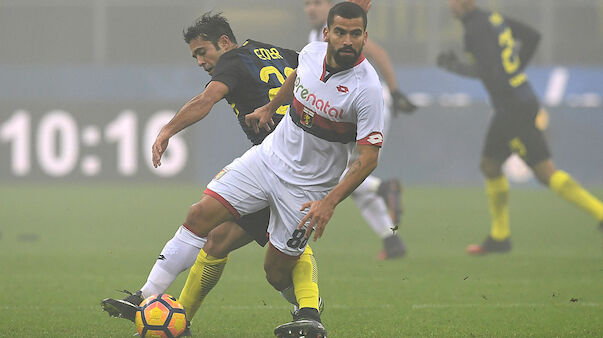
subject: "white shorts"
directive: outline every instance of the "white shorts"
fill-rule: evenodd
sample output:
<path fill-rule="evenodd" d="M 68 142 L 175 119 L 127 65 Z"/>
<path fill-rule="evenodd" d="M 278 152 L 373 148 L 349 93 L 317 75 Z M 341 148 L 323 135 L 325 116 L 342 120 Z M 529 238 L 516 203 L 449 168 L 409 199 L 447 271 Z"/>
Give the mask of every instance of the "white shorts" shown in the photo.
<path fill-rule="evenodd" d="M 206 193 L 221 202 L 236 218 L 250 214 L 269 206 L 271 211 L 268 229 L 270 245 L 288 256 L 300 256 L 304 250 L 307 242 L 303 237 L 305 230 L 295 230 L 307 212 L 299 210 L 303 204 L 310 201 L 323 199 L 329 191 L 310 191 L 290 184 L 280 179 L 259 157 L 258 146 L 250 148 L 242 157 L 236 159 L 217 174 L 207 186 Z"/>

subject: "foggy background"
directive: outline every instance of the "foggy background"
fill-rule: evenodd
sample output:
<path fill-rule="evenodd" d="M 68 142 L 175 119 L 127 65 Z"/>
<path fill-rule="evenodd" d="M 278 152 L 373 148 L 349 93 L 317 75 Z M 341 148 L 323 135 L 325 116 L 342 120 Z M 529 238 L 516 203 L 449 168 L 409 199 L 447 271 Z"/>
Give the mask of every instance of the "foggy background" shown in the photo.
<path fill-rule="evenodd" d="M 202 91 L 209 78 L 196 64 L 182 38 L 182 31 L 205 11 L 224 12 L 240 44 L 249 38 L 299 50 L 305 45 L 310 28 L 303 10 L 303 0 L 223 0 L 219 1 L 159 0 L 0 0 L 0 157 L 0 180 L 4 183 L 59 181 L 139 181 L 176 180 L 204 185 L 224 166 L 250 146 L 225 101 L 218 103 L 207 118 L 184 132 L 179 141 L 171 140 L 163 171 L 150 168 L 150 146 L 159 128 L 190 98 Z M 453 19 L 444 0 L 375 0 L 369 15 L 368 36 L 388 50 L 395 67 L 400 88 L 422 107 L 413 115 L 402 115 L 392 121 L 377 174 L 384 178 L 399 177 L 408 185 L 482 185 L 478 167 L 482 144 L 491 110 L 480 82 L 451 75 L 434 67 L 436 55 L 442 50 L 451 49 L 461 52 L 462 31 L 460 23 Z M 526 73 L 551 117 L 546 132 L 556 164 L 587 185 L 603 186 L 603 0 L 490 0 L 477 3 L 532 25 L 543 34 L 541 43 Z M 535 184 L 520 167 L 510 166 L 511 181 Z"/>

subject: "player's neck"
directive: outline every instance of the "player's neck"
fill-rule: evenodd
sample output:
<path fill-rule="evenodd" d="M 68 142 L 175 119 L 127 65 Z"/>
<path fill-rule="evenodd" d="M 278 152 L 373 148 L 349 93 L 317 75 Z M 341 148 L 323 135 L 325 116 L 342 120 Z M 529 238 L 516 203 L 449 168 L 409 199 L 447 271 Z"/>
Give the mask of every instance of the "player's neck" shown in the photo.
<path fill-rule="evenodd" d="M 227 52 L 231 50 L 235 49 L 239 47 L 238 44 L 232 43 L 230 44 L 224 48 L 225 52 Z"/>

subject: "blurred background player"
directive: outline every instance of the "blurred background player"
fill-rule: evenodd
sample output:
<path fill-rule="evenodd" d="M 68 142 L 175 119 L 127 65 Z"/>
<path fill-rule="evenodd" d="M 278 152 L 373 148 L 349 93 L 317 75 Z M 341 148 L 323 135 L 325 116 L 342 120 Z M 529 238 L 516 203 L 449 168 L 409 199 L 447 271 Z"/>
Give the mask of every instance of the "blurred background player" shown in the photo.
<path fill-rule="evenodd" d="M 539 102 L 523 70 L 534 54 L 540 39 L 540 34 L 529 26 L 495 12 L 490 12 L 477 8 L 474 0 L 448 0 L 453 15 L 461 21 L 464 29 L 464 46 L 470 57 L 470 62 L 466 63 L 459 60 L 454 52 L 442 52 L 437 59 L 438 65 L 451 72 L 461 75 L 480 79 L 488 91 L 495 113 L 491 121 L 483 150 L 481 162 L 481 170 L 486 179 L 486 189 L 492 221 L 491 232 L 481 244 L 467 246 L 468 254 L 484 254 L 494 252 L 506 252 L 511 249 L 508 210 L 509 185 L 501 170 L 502 164 L 512 153 L 516 153 L 530 166 L 539 182 L 547 186 L 568 201 L 590 213 L 599 223 L 599 227 L 603 227 L 603 203 L 587 191 L 566 172 L 556 169 L 543 134 L 534 123 L 539 110 Z"/>
<path fill-rule="evenodd" d="M 216 103 L 224 98 L 232 107 L 240 125 L 253 145 L 260 144 L 269 133 L 266 129 L 256 133 L 245 124 L 245 116 L 256 108 L 266 104 L 298 64 L 298 55 L 295 51 L 251 40 L 246 41 L 239 46 L 227 20 L 219 14 L 206 13 L 191 26 L 182 33 L 198 66 L 208 72 L 211 78 L 204 91 L 184 105 L 173 119 L 181 122 L 176 132 L 206 117 Z M 101 304 L 110 315 L 133 320 L 138 306 L 143 299 L 151 295 L 164 292 L 180 273 L 192 266 L 186 283 L 179 298 L 186 311 L 187 319 L 191 320 L 207 295 L 220 279 L 230 252 L 255 240 L 262 247 L 268 242 L 267 231 L 271 211 L 267 208 L 242 217 L 233 222 L 224 222 L 210 232 L 206 238 L 199 235 L 185 223 L 178 230 L 172 239 L 166 243 L 150 273 L 147 281 L 139 291 L 122 299 L 104 299 Z M 309 312 L 319 318 L 318 278 L 316 262 L 309 245 L 293 267 L 292 284 L 280 292 L 302 314 Z M 288 104 L 279 108 L 273 119 L 277 124 L 286 112 Z"/>
<path fill-rule="evenodd" d="M 353 192 L 352 197 L 364 218 L 373 230 L 383 241 L 383 249 L 379 254 L 379 259 L 389 259 L 403 257 L 406 252 L 406 247 L 396 231 L 392 231 L 401 223 L 402 205 L 401 197 L 402 189 L 400 181 L 396 179 L 383 181 L 372 174 Z M 384 133 L 387 134 L 392 114 L 396 115 L 400 112 L 408 114 L 414 112 L 417 108 L 399 89 L 391 61 L 386 51 L 380 46 L 369 38 L 365 44 L 363 52 L 373 63 L 385 82 L 383 95 L 384 101 Z M 309 42 L 324 41 L 324 32 L 329 11 L 335 3 L 330 0 L 304 0 L 304 10 L 310 23 L 313 28 L 309 35 Z"/>

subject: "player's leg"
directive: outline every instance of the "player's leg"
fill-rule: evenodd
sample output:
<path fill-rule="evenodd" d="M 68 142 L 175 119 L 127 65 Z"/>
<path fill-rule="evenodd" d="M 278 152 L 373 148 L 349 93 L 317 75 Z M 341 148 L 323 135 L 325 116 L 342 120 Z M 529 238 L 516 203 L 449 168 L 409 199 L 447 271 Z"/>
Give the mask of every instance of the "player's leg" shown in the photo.
<path fill-rule="evenodd" d="M 297 226 L 307 211 L 300 212 L 298 207 L 306 201 L 319 200 L 326 196 L 326 191 L 312 191 L 304 187 L 294 186 L 282 182 L 276 178 L 271 181 L 271 193 L 273 202 L 270 224 L 268 228 L 270 235 L 270 246 L 267 251 L 264 265 L 267 279 L 272 286 L 279 291 L 290 290 L 292 284 L 300 308 L 293 313 L 293 321 L 276 328 L 275 334 L 286 334 L 289 330 L 308 333 L 307 337 L 321 335 L 326 336 L 326 332 L 320 318 L 320 303 L 318 293 L 318 279 L 316 262 L 311 248 L 307 244 L 307 240 L 304 236 L 305 230 L 297 229 Z"/>
<path fill-rule="evenodd" d="M 383 241 L 383 249 L 379 256 L 382 259 L 390 259 L 404 256 L 406 252 L 406 248 L 403 242 L 394 231 L 396 225 L 398 225 L 392 218 L 392 214 L 388 213 L 388 207 L 385 199 L 381 196 L 377 195 L 371 187 L 373 182 L 382 183 L 381 180 L 373 176 L 369 176 L 352 194 L 352 197 L 360 211 L 362 216 L 372 229 Z M 398 191 L 398 198 L 391 198 L 393 203 L 398 205 L 392 205 L 389 210 L 393 209 L 395 215 L 400 210 L 399 206 L 399 189 Z"/>
<path fill-rule="evenodd" d="M 266 250 L 266 254 L 264 266 L 268 282 L 278 291 L 282 291 L 288 289 L 294 282 L 294 277 L 299 285 L 293 286 L 296 288 L 295 292 L 299 302 L 299 310 L 293 313 L 293 321 L 279 326 L 275 330 L 275 335 L 284 337 L 294 333 L 299 334 L 294 336 L 302 336 L 309 337 L 326 336 L 326 330 L 322 324 L 318 307 L 318 287 L 316 282 L 304 283 L 313 277 L 304 273 L 300 275 L 300 271 L 305 271 L 312 267 L 310 252 L 306 251 L 308 253 L 304 258 L 300 257 L 290 256 L 280 251 L 272 245 Z M 299 284 L 300 281 L 305 284 L 311 288 L 302 288 Z M 296 265 L 298 269 L 296 277 L 294 272 Z M 307 258 L 310 258 L 310 262 L 304 262 Z"/>
<path fill-rule="evenodd" d="M 566 172 L 557 169 L 552 161 L 550 152 L 542 130 L 534 124 L 527 124 L 525 128 L 520 129 L 519 142 L 524 142 L 526 151 L 525 158 L 527 163 L 533 170 L 538 180 L 544 185 L 549 187 L 563 198 L 575 205 L 591 214 L 596 219 L 599 224 L 603 224 L 603 203 L 597 198 L 586 190 Z"/>
<path fill-rule="evenodd" d="M 181 273 L 186 270 L 192 265 L 200 250 L 206 244 L 206 238 L 200 237 L 188 230 L 184 224 L 178 230 L 173 238 L 167 242 L 161 252 L 148 277 L 146 282 L 140 290 L 143 299 L 152 295 L 165 292 L 177 277 Z"/>
<path fill-rule="evenodd" d="M 596 219 L 600 227 L 603 222 L 603 203 L 585 189 L 565 171 L 557 170 L 553 162 L 550 158 L 533 166 L 532 168 L 536 176 L 541 183 L 549 187 L 563 198 L 573 204 L 589 213 Z"/>
<path fill-rule="evenodd" d="M 201 200 L 190 208 L 187 217 L 187 222 L 179 228 L 174 237 L 167 242 L 151 271 L 145 284 L 139 291 L 122 299 L 105 298 L 101 303 L 102 308 L 112 316 L 127 319 L 133 321 L 137 307 L 143 299 L 151 295 L 164 292 L 179 274 L 191 266 L 200 249 L 205 244 L 206 239 L 192 229 L 189 224 L 194 223 L 197 229 L 203 233 L 215 226 L 214 222 L 219 222 L 223 219 L 227 219 L 232 217 L 229 210 L 213 198 L 205 195 Z M 202 218 L 197 221 L 196 217 Z"/>
<path fill-rule="evenodd" d="M 470 245 L 466 249 L 469 254 L 484 254 L 494 252 L 506 252 L 511 249 L 510 238 L 509 213 L 508 209 L 509 187 L 508 181 L 502 172 L 502 165 L 506 158 L 510 157 L 511 151 L 508 145 L 509 134 L 512 129 L 511 125 L 511 121 L 500 113 L 493 117 L 488 130 L 480 164 L 480 169 L 482 174 L 485 178 L 486 195 L 490 212 L 491 222 L 490 233 L 482 243 Z"/>
<path fill-rule="evenodd" d="M 486 158 L 482 158 L 480 166 L 483 174 L 486 179 L 486 193 L 491 219 L 491 226 L 490 233 L 482 243 L 468 246 L 466 251 L 470 254 L 484 254 L 494 252 L 506 252 L 511 249 L 510 238 L 509 214 L 508 207 L 509 186 L 508 182 L 501 169 L 502 165 L 502 161 Z"/>
<path fill-rule="evenodd" d="M 219 281 L 228 259 L 228 254 L 233 251 L 253 241 L 253 238 L 244 230 L 234 222 L 224 222 L 209 233 L 206 245 L 200 251 L 194 264 L 189 272 L 187 280 L 180 294 L 179 301 L 185 309 L 189 322 L 193 318 L 207 295 Z"/>

